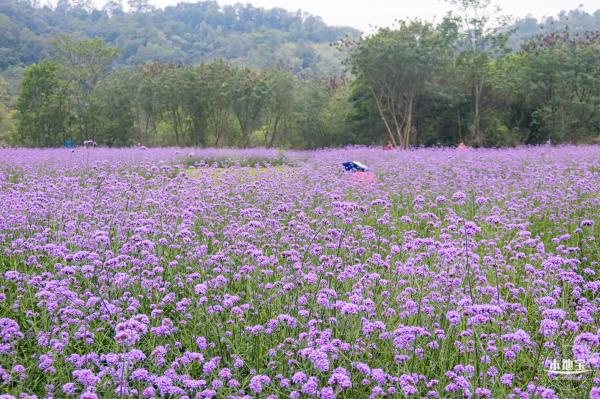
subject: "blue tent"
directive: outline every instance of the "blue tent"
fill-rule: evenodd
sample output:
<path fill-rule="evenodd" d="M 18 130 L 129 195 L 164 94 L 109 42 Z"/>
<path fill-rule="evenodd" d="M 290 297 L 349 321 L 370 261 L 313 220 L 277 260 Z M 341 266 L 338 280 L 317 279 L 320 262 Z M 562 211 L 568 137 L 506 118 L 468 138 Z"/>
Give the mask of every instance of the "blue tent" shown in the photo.
<path fill-rule="evenodd" d="M 361 163 L 356 161 L 352 161 L 350 162 L 345 162 L 342 164 L 344 167 L 346 171 L 359 172 L 364 172 L 368 171 L 368 167 Z"/>

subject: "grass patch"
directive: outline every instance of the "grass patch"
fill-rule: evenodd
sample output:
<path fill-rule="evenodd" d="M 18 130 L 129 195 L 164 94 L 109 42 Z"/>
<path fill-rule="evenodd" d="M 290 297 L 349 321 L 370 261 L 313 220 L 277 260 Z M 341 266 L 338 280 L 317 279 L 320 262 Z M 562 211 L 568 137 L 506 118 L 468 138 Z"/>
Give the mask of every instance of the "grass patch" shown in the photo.
<path fill-rule="evenodd" d="M 271 172 L 282 173 L 289 169 L 291 166 L 281 165 L 280 166 L 252 168 L 244 170 L 243 173 L 236 173 L 234 174 L 240 178 L 245 179 L 259 178 L 269 174 L 271 174 Z M 189 167 L 185 170 L 189 177 L 197 178 L 206 174 L 213 178 L 217 178 L 229 174 L 226 167 Z"/>
<path fill-rule="evenodd" d="M 221 168 L 240 167 L 267 168 L 282 166 L 289 166 L 294 167 L 299 166 L 299 162 L 284 156 L 273 157 L 252 156 L 248 157 L 188 157 L 182 160 L 183 165 L 189 168 L 194 167 L 198 168 L 203 167 Z"/>

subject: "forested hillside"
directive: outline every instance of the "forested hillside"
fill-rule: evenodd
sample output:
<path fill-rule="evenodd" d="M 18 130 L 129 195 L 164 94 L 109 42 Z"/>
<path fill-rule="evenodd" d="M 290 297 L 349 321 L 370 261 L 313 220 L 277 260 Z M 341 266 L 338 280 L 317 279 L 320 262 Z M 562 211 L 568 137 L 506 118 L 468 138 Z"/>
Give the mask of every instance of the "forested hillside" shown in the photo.
<path fill-rule="evenodd" d="M 150 7 L 147 0 L 129 0 L 125 10 L 122 0 L 108 0 L 101 9 L 92 8 L 90 0 L 60 0 L 56 7 L 35 7 L 36 0 L 1 0 L 0 5 L 0 71 L 15 66 L 25 66 L 36 62 L 50 55 L 52 38 L 64 34 L 82 38 L 101 38 L 110 45 L 122 49 L 115 64 L 139 65 L 147 61 L 173 62 L 191 64 L 217 59 L 225 59 L 233 63 L 259 68 L 271 67 L 280 64 L 296 73 L 304 72 L 313 76 L 325 76 L 340 72 L 342 56 L 328 45 L 345 36 L 356 38 L 361 32 L 350 27 L 332 27 L 325 24 L 320 17 L 300 12 L 290 12 L 281 8 L 265 9 L 243 4 L 222 7 L 214 0 L 201 1 L 196 3 L 183 3 L 163 9 Z M 507 28 L 515 29 L 508 42 L 509 47 L 517 51 L 522 43 L 537 35 L 569 28 L 572 33 L 581 33 L 600 28 L 600 9 L 592 14 L 577 10 L 563 11 L 558 15 L 539 20 L 532 17 L 519 18 Z"/>
<path fill-rule="evenodd" d="M 291 12 L 278 8 L 268 10 L 247 5 L 221 6 L 215 1 L 201 1 L 197 3 L 183 3 L 163 9 L 153 9 L 145 0 L 130 0 L 127 13 L 119 0 L 109 0 L 102 9 L 94 9 L 89 6 L 89 1 L 73 0 L 59 0 L 57 7 L 35 7 L 32 0 L 1 0 L 0 5 L 0 70 L 15 66 L 32 64 L 50 55 L 52 39 L 59 35 L 66 34 L 81 38 L 101 38 L 110 45 L 121 49 L 115 64 L 139 65 L 147 61 L 174 62 L 184 64 L 194 64 L 213 59 L 225 59 L 235 64 L 242 64 L 253 67 L 264 68 L 281 64 L 295 73 L 323 76 L 340 72 L 341 55 L 328 45 L 332 42 L 347 35 L 357 37 L 360 33 L 351 27 L 329 27 L 319 17 L 300 12 Z"/>

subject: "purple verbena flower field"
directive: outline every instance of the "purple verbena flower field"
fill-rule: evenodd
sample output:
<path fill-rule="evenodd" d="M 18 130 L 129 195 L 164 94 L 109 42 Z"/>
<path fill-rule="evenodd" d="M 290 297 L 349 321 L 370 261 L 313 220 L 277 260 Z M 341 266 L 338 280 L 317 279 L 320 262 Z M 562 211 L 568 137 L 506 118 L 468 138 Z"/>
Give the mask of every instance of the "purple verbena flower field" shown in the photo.
<path fill-rule="evenodd" d="M 402 152 L 363 148 L 284 153 L 288 163 L 251 167 L 233 159 L 281 159 L 282 153 L 266 150 L 130 149 L 0 149 L 0 398 L 381 398 L 600 398 L 600 267 L 600 147 L 545 147 L 495 150 L 422 149 Z M 369 165 L 376 179 L 356 179 L 340 165 L 352 159 Z M 210 162 L 189 168 L 188 159 L 230 159 L 225 167 Z M 556 374 L 556 364 L 578 373 Z"/>

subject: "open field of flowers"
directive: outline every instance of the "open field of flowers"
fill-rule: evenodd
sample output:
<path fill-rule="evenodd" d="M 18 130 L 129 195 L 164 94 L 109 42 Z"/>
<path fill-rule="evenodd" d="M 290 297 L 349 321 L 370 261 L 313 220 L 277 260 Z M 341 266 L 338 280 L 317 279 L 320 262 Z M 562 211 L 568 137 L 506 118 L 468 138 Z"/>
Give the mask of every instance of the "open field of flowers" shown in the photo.
<path fill-rule="evenodd" d="M 106 149 L 44 150 L 0 149 L 0 398 L 289 398 L 354 399 L 388 397 L 429 398 L 600 398 L 600 147 L 525 147 L 508 150 L 440 150 L 388 151 L 360 148 L 330 151 L 280 153 L 265 150 L 231 151 L 176 149 Z M 358 160 L 372 168 L 374 179 L 357 179 L 340 166 L 346 160 Z M 245 159 L 278 159 L 251 166 Z"/>

